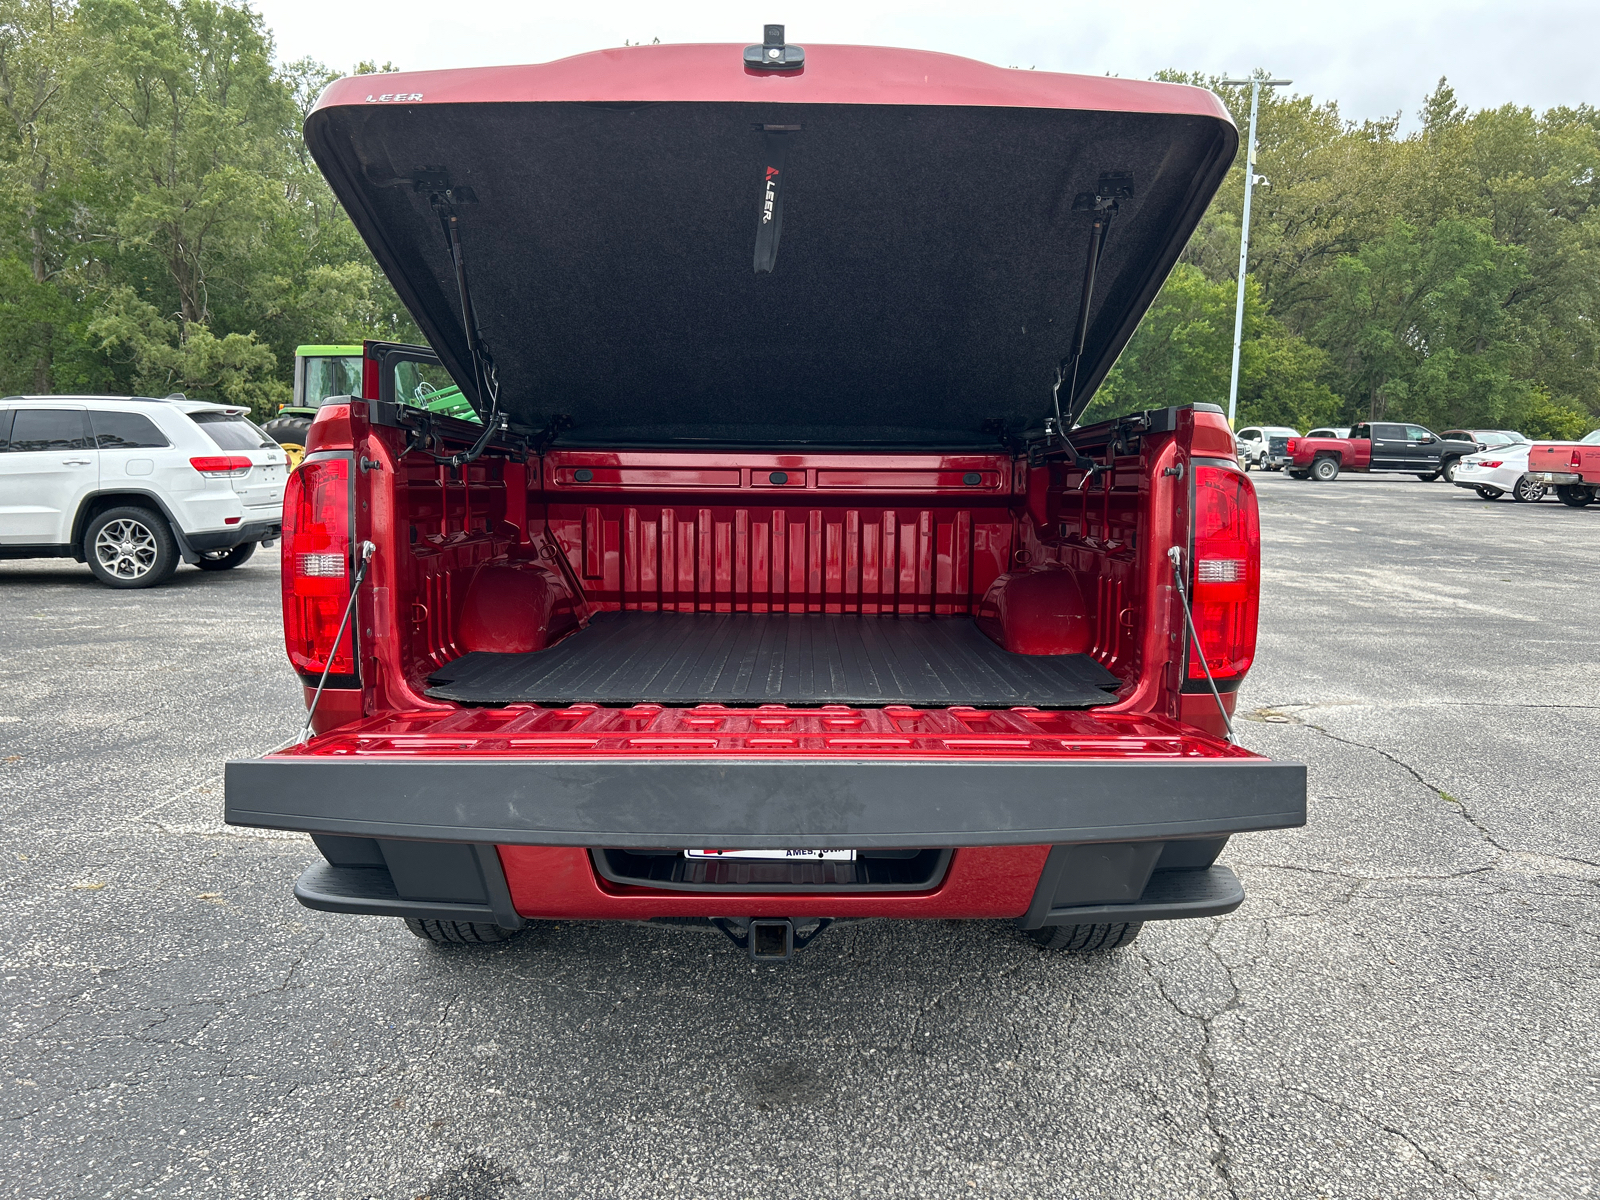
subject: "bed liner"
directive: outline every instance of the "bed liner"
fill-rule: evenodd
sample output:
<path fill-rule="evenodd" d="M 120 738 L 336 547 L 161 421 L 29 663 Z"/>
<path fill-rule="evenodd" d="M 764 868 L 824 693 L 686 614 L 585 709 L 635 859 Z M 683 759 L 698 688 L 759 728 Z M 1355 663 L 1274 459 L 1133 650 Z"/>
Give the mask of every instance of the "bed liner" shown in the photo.
<path fill-rule="evenodd" d="M 1110 703 L 1120 681 L 1089 655 L 1022 655 L 1006 651 L 982 633 L 970 617 L 893 617 L 832 614 L 694 614 L 628 611 L 599 613 L 588 625 L 548 649 L 522 654 L 471 652 L 432 673 L 426 695 L 469 705 L 538 704 L 827 704 L 1082 708 Z"/>

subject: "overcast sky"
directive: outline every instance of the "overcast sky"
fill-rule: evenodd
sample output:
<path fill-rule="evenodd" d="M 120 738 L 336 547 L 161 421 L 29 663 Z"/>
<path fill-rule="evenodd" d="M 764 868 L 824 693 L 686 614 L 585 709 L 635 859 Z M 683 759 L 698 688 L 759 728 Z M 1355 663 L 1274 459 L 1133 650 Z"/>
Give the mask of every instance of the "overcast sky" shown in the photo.
<path fill-rule="evenodd" d="M 1600 52 L 1600 3 L 1556 0 L 1338 0 L 1314 4 L 1164 0 L 1154 3 L 1043 4 L 998 0 L 926 3 L 829 0 L 766 0 L 759 6 L 722 0 L 689 0 L 676 4 L 635 0 L 574 0 L 561 4 L 505 0 L 336 0 L 257 0 L 285 61 L 307 54 L 344 71 L 365 58 L 413 69 L 542 61 L 633 41 L 756 42 L 763 21 L 785 21 L 791 41 L 884 44 L 957 53 L 1005 66 L 1144 77 L 1163 67 L 1241 74 L 1260 66 L 1295 81 L 1295 90 L 1337 100 L 1347 118 L 1381 117 L 1401 110 L 1410 126 L 1422 99 L 1441 75 L 1448 76 L 1462 101 L 1476 109 L 1510 102 L 1538 108 L 1600 100 L 1595 65 Z"/>

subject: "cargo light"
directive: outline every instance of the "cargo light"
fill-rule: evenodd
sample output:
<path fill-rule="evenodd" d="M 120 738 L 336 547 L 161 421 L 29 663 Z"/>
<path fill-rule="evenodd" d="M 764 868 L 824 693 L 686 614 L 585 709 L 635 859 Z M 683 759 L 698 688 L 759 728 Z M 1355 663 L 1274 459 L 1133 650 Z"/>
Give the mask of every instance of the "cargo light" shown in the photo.
<path fill-rule="evenodd" d="M 192 457 L 189 461 L 192 467 L 204 476 L 212 478 L 238 477 L 247 474 L 253 464 L 248 457 L 236 455 Z"/>
<path fill-rule="evenodd" d="M 306 461 L 289 477 L 285 493 L 283 519 L 282 589 L 286 648 L 292 666 L 304 676 L 319 676 L 327 668 L 331 677 L 355 675 L 354 630 L 348 627 L 335 647 L 350 594 L 349 574 L 352 537 L 351 477 L 349 460 L 343 457 Z"/>
<path fill-rule="evenodd" d="M 1207 665 L 1214 680 L 1241 678 L 1251 667 L 1255 651 L 1260 582 L 1260 528 L 1256 496 L 1247 476 L 1235 469 L 1202 465 L 1195 466 L 1194 535 L 1193 617 L 1199 645 L 1191 651 L 1188 670 L 1189 679 L 1205 680 Z"/>

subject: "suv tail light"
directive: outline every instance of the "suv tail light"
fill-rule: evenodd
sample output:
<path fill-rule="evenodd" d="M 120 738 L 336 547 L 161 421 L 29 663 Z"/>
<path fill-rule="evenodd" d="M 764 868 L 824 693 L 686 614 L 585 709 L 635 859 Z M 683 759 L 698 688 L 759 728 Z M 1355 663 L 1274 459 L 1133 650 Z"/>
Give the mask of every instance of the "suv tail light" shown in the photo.
<path fill-rule="evenodd" d="M 252 463 L 249 457 L 236 455 L 192 457 L 189 461 L 192 467 L 206 477 L 217 478 L 235 477 L 244 475 L 251 469 Z"/>
<path fill-rule="evenodd" d="M 303 675 L 320 676 L 332 656 L 330 676 L 355 675 L 354 633 L 351 627 L 337 647 L 332 646 L 350 597 L 352 522 L 350 463 L 345 457 L 305 461 L 287 480 L 283 512 L 282 581 L 286 648 L 292 666 Z"/>
<path fill-rule="evenodd" d="M 1218 680 L 1242 677 L 1251 666 L 1255 652 L 1260 580 L 1260 534 L 1258 508 L 1253 488 L 1244 473 L 1226 468 L 1195 464 L 1194 574 L 1191 582 L 1194 620 L 1199 643 L 1191 652 L 1188 673 L 1190 679 L 1204 679 L 1206 672 L 1198 656 L 1202 653 L 1213 677 Z"/>

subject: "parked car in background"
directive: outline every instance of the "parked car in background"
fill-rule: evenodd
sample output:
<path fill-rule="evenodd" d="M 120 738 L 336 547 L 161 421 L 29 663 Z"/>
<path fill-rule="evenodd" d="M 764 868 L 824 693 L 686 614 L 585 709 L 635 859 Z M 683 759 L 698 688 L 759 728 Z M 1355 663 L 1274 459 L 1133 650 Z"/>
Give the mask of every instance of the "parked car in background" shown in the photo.
<path fill-rule="evenodd" d="M 1600 498 L 1600 428 L 1576 442 L 1535 443 L 1530 449 L 1529 470 L 1533 478 L 1547 486 L 1554 486 L 1558 497 L 1563 503 L 1573 507 L 1583 507 Z"/>
<path fill-rule="evenodd" d="M 1364 422 L 1351 427 L 1348 437 L 1311 437 L 1291 439 L 1287 448 L 1290 459 L 1289 472 L 1293 477 L 1332 481 L 1343 471 L 1413 473 L 1425 481 L 1441 478 L 1453 482 L 1459 460 L 1478 449 L 1472 440 L 1446 439 L 1417 424 L 1386 422 Z"/>
<path fill-rule="evenodd" d="M 1289 460 L 1285 447 L 1289 439 L 1301 436 L 1297 430 L 1288 427 L 1252 426 L 1239 431 L 1236 435 L 1236 447 L 1240 463 L 1247 471 L 1251 469 L 1282 470 Z"/>
<path fill-rule="evenodd" d="M 1347 438 L 1350 433 L 1350 427 L 1321 427 L 1308 432 L 1307 437 L 1316 438 Z"/>
<path fill-rule="evenodd" d="M 1528 473 L 1530 442 L 1512 442 L 1501 448 L 1489 449 L 1464 456 L 1457 467 L 1453 481 L 1455 486 L 1475 490 L 1482 499 L 1494 500 L 1508 494 L 1516 501 L 1534 502 L 1544 498 L 1548 487 Z"/>
<path fill-rule="evenodd" d="M 70 557 L 85 563 L 102 583 L 115 588 L 141 588 L 163 583 L 183 561 L 211 571 L 232 569 L 250 558 L 257 544 L 280 537 L 286 468 L 284 451 L 247 417 L 248 409 L 169 397 L 11 396 L 0 401 L 0 558 Z"/>
<path fill-rule="evenodd" d="M 1458 430 L 1445 430 L 1441 436 L 1448 440 L 1472 441 L 1482 450 L 1504 449 L 1514 445 L 1530 444 L 1530 439 L 1516 431 L 1498 430 Z"/>

